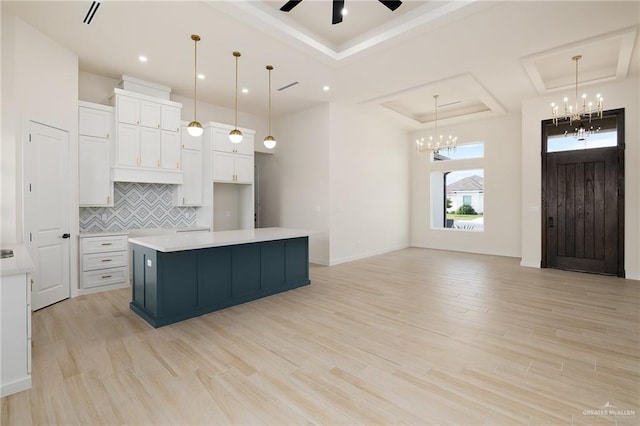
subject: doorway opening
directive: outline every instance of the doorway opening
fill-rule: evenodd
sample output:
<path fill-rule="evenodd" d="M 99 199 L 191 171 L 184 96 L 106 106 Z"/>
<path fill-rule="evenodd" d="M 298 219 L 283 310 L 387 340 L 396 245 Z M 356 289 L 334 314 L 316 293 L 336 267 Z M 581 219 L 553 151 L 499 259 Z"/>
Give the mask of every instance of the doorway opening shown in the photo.
<path fill-rule="evenodd" d="M 589 123 L 577 122 L 555 125 L 552 120 L 542 121 L 542 267 L 619 276 L 624 278 L 624 109 L 605 111 L 603 118 Z M 592 134 L 586 138 L 581 138 L 580 125 L 588 127 Z"/>

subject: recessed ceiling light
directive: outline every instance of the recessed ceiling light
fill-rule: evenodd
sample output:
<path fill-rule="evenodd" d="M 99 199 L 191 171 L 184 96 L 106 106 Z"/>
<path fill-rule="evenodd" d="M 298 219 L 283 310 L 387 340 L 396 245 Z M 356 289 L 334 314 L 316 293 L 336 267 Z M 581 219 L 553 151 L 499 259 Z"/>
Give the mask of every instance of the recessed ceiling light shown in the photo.
<path fill-rule="evenodd" d="M 322 90 L 326 92 L 328 92 L 330 90 L 330 86 L 326 85 L 324 86 L 323 86 Z"/>
<path fill-rule="evenodd" d="M 248 88 L 242 88 L 242 93 L 246 94 L 250 91 L 249 90 Z"/>
<path fill-rule="evenodd" d="M 146 56 L 142 55 L 141 54 L 138 58 L 140 62 L 147 62 L 148 60 L 148 58 Z"/>
<path fill-rule="evenodd" d="M 205 79 L 205 75 L 203 74 L 199 74 L 197 75 L 198 79 L 203 80 Z"/>

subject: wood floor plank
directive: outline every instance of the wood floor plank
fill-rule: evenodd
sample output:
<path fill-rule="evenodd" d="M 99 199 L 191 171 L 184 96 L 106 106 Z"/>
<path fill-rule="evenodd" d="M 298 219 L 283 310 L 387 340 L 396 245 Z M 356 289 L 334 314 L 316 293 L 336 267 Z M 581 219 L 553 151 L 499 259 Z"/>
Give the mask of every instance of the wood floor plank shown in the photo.
<path fill-rule="evenodd" d="M 330 267 L 310 265 L 311 285 L 157 329 L 152 328 L 129 309 L 130 289 L 123 289 L 77 297 L 33 313 L 33 388 L 1 399 L 1 425 L 176 424 L 560 424 L 640 424 L 640 283 L 620 278 L 520 267 L 518 259 L 412 248 Z M 602 411 L 614 405 L 620 414 Z"/>

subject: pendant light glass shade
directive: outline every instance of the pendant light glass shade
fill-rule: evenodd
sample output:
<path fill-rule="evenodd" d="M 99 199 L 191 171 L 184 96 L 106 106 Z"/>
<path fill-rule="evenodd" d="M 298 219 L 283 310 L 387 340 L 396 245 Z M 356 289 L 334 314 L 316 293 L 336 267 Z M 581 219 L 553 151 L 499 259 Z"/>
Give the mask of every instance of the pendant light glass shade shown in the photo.
<path fill-rule="evenodd" d="M 194 34 L 190 36 L 194 43 L 194 120 L 188 124 L 187 130 L 190 135 L 194 137 L 200 136 L 203 132 L 203 128 L 201 124 L 196 120 L 197 114 L 197 51 L 197 43 L 201 40 L 200 36 Z"/>
<path fill-rule="evenodd" d="M 241 55 L 241 53 L 234 50 L 233 55 L 235 58 L 235 118 L 234 129 L 229 133 L 229 138 L 232 143 L 238 143 L 242 142 L 243 138 L 243 134 L 237 127 L 238 102 L 238 59 Z"/>
<path fill-rule="evenodd" d="M 271 134 L 271 94 L 271 71 L 273 70 L 273 66 L 267 64 L 266 69 L 268 70 L 269 80 L 269 95 L 268 114 L 269 124 L 268 122 L 269 128 L 269 135 L 264 138 L 264 146 L 268 149 L 272 149 L 276 147 L 277 142 L 275 138 Z"/>

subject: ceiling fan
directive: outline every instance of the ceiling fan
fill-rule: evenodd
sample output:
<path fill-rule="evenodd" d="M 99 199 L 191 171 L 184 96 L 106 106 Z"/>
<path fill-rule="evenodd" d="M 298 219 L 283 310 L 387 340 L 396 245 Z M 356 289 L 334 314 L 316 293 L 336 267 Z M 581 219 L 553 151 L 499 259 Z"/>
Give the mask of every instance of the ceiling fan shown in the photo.
<path fill-rule="evenodd" d="M 332 16 L 332 24 L 337 24 L 343 22 L 343 16 L 342 11 L 344 7 L 344 0 L 332 0 L 333 5 Z M 402 1 L 396 0 L 377 0 L 393 12 L 402 4 Z M 288 0 L 280 9 L 282 11 L 289 12 L 303 0 Z"/>

